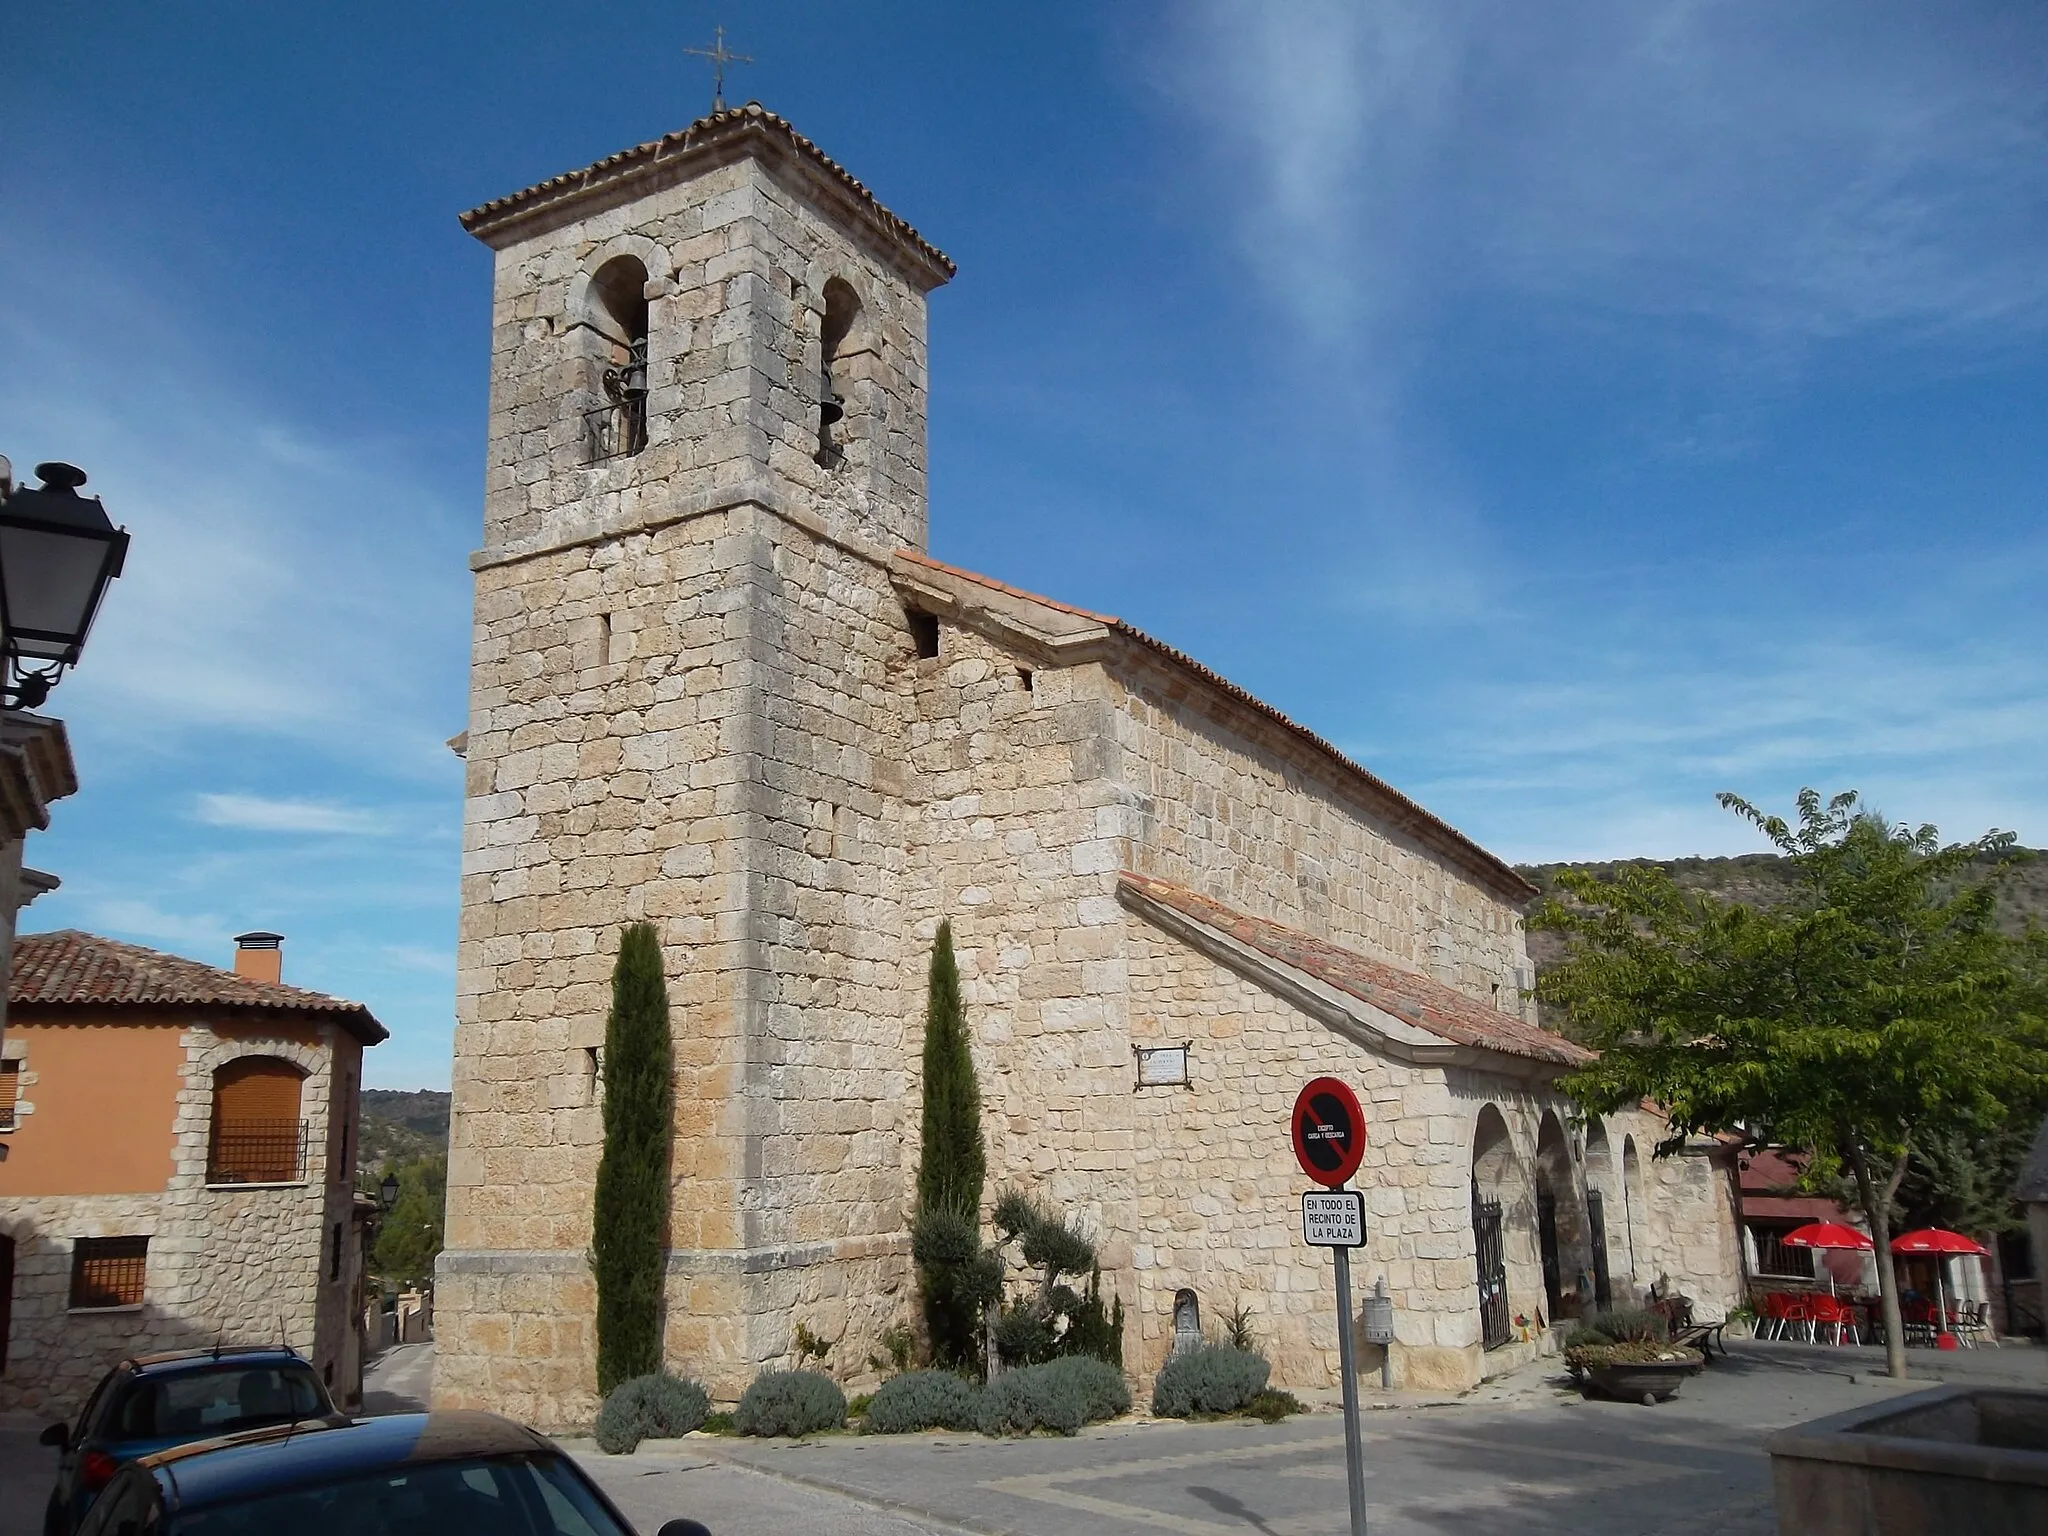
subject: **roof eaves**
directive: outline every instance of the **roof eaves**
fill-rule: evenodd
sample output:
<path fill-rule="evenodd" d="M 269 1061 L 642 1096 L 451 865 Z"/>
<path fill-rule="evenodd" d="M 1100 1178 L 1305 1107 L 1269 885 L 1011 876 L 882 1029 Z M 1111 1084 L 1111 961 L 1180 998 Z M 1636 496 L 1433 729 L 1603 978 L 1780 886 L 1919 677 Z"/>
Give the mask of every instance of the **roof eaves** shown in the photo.
<path fill-rule="evenodd" d="M 459 214 L 459 223 L 473 236 L 495 245 L 517 237 L 517 228 L 546 210 L 686 156 L 752 143 L 791 152 L 849 200 L 920 272 L 930 288 L 941 285 L 957 273 L 955 263 L 877 199 L 872 191 L 785 119 L 754 102 L 706 115 L 682 130 L 609 155 L 577 171 L 563 173 Z"/>
<path fill-rule="evenodd" d="M 1423 978 L 1270 920 L 1254 918 L 1168 882 L 1126 871 L 1118 877 L 1118 901 L 1147 920 L 1328 1023 L 1356 1034 L 1362 1029 L 1371 1047 L 1420 1064 L 1486 1065 L 1498 1070 L 1509 1060 L 1521 1075 L 1553 1075 L 1592 1060 L 1593 1052 Z M 1263 940 L 1269 931 L 1343 959 L 1342 975 L 1320 971 Z M 1401 975 L 1407 990 L 1363 983 L 1357 972 L 1368 967 Z M 1428 1004 L 1428 992 L 1447 993 L 1450 1010 Z M 1359 1004 L 1382 1016 L 1384 1024 L 1358 1012 Z M 1479 1010 L 1499 1017 L 1476 1023 Z M 1459 1019 L 1454 1013 L 1473 1013 L 1474 1020 Z M 1329 1011 L 1333 1000 L 1341 1018 Z"/>

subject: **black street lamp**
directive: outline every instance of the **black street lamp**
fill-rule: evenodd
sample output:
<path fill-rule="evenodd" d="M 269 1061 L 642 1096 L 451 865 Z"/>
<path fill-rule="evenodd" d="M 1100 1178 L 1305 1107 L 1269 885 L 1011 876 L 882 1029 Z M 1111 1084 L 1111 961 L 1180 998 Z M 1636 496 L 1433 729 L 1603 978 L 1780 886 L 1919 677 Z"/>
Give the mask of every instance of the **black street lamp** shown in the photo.
<path fill-rule="evenodd" d="M 379 1205 L 381 1210 L 387 1212 L 393 1207 L 398 1194 L 399 1182 L 395 1172 L 387 1172 L 379 1185 Z"/>
<path fill-rule="evenodd" d="M 32 710 L 41 705 L 65 668 L 77 662 L 109 582 L 121 573 L 130 535 L 114 526 L 98 498 L 78 495 L 88 476 L 74 466 L 54 461 L 36 467 L 41 485 L 33 489 L 14 485 L 10 461 L 0 456 L 0 646 L 4 646 L 4 674 L 0 674 L 0 702 L 9 708 Z"/>

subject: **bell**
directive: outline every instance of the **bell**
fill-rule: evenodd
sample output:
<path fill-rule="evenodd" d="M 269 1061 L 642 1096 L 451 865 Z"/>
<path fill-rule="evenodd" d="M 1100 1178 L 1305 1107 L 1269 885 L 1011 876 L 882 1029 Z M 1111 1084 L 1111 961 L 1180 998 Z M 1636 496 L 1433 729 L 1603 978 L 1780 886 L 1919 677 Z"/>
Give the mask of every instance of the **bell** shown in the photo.
<path fill-rule="evenodd" d="M 845 414 L 843 402 L 836 394 L 829 373 L 823 377 L 820 402 L 820 422 L 822 427 L 829 427 L 843 419 Z"/>

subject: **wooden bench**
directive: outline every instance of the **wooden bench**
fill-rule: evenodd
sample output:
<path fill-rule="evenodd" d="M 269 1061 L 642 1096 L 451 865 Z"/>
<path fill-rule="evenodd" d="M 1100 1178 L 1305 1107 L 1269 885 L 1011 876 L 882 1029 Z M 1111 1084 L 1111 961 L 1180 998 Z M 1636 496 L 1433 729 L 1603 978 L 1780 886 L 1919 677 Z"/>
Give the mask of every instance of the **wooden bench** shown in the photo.
<path fill-rule="evenodd" d="M 1700 1350 L 1703 1362 L 1710 1362 L 1717 1346 L 1724 1359 L 1729 1355 L 1722 1335 L 1726 1321 L 1701 1322 L 1694 1320 L 1691 1302 L 1684 1298 L 1674 1297 L 1651 1302 L 1650 1307 L 1665 1318 L 1668 1328 L 1669 1342 L 1678 1347 L 1696 1347 Z"/>
<path fill-rule="evenodd" d="M 1725 1359 L 1729 1354 L 1722 1336 L 1725 1325 L 1725 1321 L 1689 1322 L 1672 1327 L 1670 1341 L 1675 1345 L 1683 1347 L 1699 1346 L 1704 1362 L 1710 1362 L 1716 1346 Z"/>

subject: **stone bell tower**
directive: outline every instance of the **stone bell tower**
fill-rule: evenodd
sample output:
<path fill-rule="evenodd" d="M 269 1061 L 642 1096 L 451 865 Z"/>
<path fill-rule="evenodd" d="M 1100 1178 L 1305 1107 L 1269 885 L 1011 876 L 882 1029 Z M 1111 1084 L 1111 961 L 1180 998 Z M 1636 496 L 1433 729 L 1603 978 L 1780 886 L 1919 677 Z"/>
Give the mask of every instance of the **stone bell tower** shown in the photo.
<path fill-rule="evenodd" d="M 901 810 L 888 784 L 914 638 L 886 574 L 892 550 L 925 545 L 925 294 L 951 277 L 953 265 L 785 121 L 750 104 L 473 210 L 461 222 L 496 253 L 484 538 L 477 554 L 447 1238 L 437 1290 L 437 1404 L 487 1406 L 547 1426 L 587 1420 L 596 1407 L 589 1214 L 601 1138 L 601 1043 L 621 925 L 657 923 L 668 973 L 677 1078 L 665 1341 L 669 1360 L 727 1392 L 788 1349 L 792 1325 L 870 1336 L 908 1279 L 900 1118 L 909 1097 L 901 989 Z"/>

